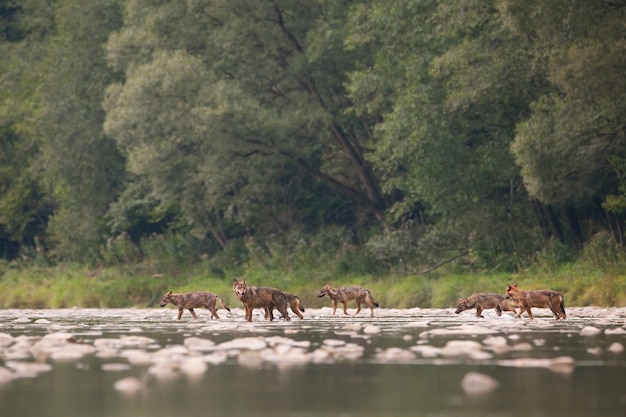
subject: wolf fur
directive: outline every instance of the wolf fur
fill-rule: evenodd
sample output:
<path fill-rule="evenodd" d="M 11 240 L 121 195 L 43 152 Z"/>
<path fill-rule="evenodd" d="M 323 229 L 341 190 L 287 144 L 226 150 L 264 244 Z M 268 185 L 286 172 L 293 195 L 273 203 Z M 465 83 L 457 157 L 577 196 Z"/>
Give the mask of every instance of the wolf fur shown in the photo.
<path fill-rule="evenodd" d="M 291 309 L 301 320 L 305 317 L 300 313 L 306 311 L 299 297 L 292 293 L 283 291 L 283 292 L 287 299 L 287 301 Z M 267 307 L 265 317 L 267 320 L 269 317 L 269 313 Z"/>
<path fill-rule="evenodd" d="M 252 313 L 254 308 L 263 308 L 271 322 L 273 319 L 273 311 L 274 307 L 280 312 L 285 320 L 289 321 L 290 319 L 287 309 L 288 301 L 284 293 L 278 289 L 270 287 L 266 287 L 248 286 L 244 278 L 241 282 L 234 278 L 233 285 L 233 292 L 241 302 L 245 308 L 245 317 L 247 321 L 252 321 Z"/>
<path fill-rule="evenodd" d="M 205 308 L 211 311 L 211 318 L 220 319 L 219 315 L 217 314 L 216 303 L 218 300 L 223 308 L 230 312 L 230 309 L 224 304 L 223 300 L 219 295 L 207 292 L 195 292 L 176 294 L 173 294 L 171 290 L 164 295 L 159 306 L 164 307 L 169 303 L 178 306 L 178 315 L 177 319 L 180 320 L 184 310 L 188 308 L 194 319 L 198 319 L 193 308 Z"/>
<path fill-rule="evenodd" d="M 501 316 L 503 311 L 511 311 L 515 312 L 515 309 L 511 307 L 505 296 L 497 293 L 475 293 L 465 298 L 459 299 L 455 313 L 458 314 L 466 310 L 476 308 L 476 317 L 485 317 L 481 314 L 483 310 L 488 309 L 495 308 L 497 315 Z"/>
<path fill-rule="evenodd" d="M 347 309 L 347 302 L 354 300 L 356 303 L 357 307 L 356 316 L 361 310 L 361 305 L 362 303 L 368 306 L 371 310 L 371 315 L 374 316 L 374 307 L 379 307 L 379 305 L 373 298 L 369 290 L 358 286 L 353 286 L 341 288 L 331 288 L 328 284 L 322 287 L 317 297 L 320 298 L 327 296 L 330 298 L 333 304 L 333 316 L 336 312 L 337 305 L 340 301 L 343 305 L 344 314 L 348 316 Z"/>
<path fill-rule="evenodd" d="M 564 307 L 564 298 L 561 293 L 553 290 L 522 290 L 517 287 L 517 283 L 512 285 L 507 285 L 507 299 L 511 299 L 519 305 L 520 309 L 514 317 L 518 319 L 525 310 L 528 314 L 529 318 L 534 319 L 530 307 L 545 308 L 549 308 L 557 320 L 561 318 L 566 320 L 566 313 Z"/>

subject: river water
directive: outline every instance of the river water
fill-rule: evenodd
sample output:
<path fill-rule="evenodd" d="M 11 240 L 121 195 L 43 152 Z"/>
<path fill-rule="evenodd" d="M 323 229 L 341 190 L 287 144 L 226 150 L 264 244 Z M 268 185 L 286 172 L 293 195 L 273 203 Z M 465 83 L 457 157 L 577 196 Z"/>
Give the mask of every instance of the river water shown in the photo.
<path fill-rule="evenodd" d="M 484 312 L 485 318 L 477 319 L 470 310 L 456 316 L 451 309 L 376 309 L 374 317 L 363 311 L 357 316 L 332 315 L 331 308 L 307 309 L 304 319 L 265 321 L 257 309 L 252 323 L 245 322 L 243 309 L 218 310 L 222 320 L 211 320 L 208 310 L 197 311 L 197 321 L 186 311 L 178 322 L 175 309 L 100 309 L 0 310 L 0 417 L 62 417 L 271 416 L 275 417 L 428 416 L 438 417 L 479 416 L 560 416 L 577 417 L 624 416 L 626 411 L 626 308 L 584 308 L 568 308 L 568 320 L 554 320 L 548 310 L 534 309 L 535 320 L 513 319 L 509 312 L 498 318 L 493 310 Z"/>

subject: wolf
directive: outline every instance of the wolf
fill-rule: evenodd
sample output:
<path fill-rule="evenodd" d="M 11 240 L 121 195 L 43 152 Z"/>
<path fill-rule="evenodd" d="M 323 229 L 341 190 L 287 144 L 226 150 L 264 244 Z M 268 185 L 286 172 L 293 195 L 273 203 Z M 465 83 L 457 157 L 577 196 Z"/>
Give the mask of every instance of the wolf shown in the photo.
<path fill-rule="evenodd" d="M 305 311 L 305 310 L 299 297 L 292 293 L 283 291 L 283 292 L 287 299 L 287 301 L 291 309 L 301 320 L 305 317 L 300 313 Z M 266 309 L 265 318 L 268 319 L 269 317 L 269 312 L 267 307 Z"/>
<path fill-rule="evenodd" d="M 528 314 L 529 318 L 534 319 L 530 307 L 545 308 L 549 308 L 557 320 L 561 318 L 566 320 L 566 313 L 564 307 L 564 298 L 561 293 L 553 290 L 521 290 L 517 287 L 517 283 L 512 285 L 507 285 L 506 298 L 511 299 L 519 305 L 520 309 L 514 317 L 518 319 L 525 310 Z"/>
<path fill-rule="evenodd" d="M 211 318 L 220 319 L 219 315 L 217 314 L 216 303 L 218 300 L 223 308 L 230 312 L 230 308 L 225 305 L 223 299 L 218 295 L 207 292 L 197 292 L 173 294 L 171 290 L 164 295 L 159 306 L 164 307 L 169 303 L 176 305 L 178 308 L 178 315 L 177 319 L 180 320 L 184 310 L 188 308 L 194 319 L 198 319 L 193 308 L 205 308 L 211 311 Z"/>
<path fill-rule="evenodd" d="M 458 314 L 466 310 L 476 308 L 476 317 L 483 318 L 482 311 L 485 309 L 495 308 L 497 315 L 501 316 L 503 311 L 511 311 L 515 312 L 515 309 L 510 306 L 509 302 L 504 295 L 493 293 L 474 293 L 468 297 L 459 299 L 455 313 Z"/>
<path fill-rule="evenodd" d="M 246 321 L 252 321 L 252 313 L 254 308 L 264 308 L 269 320 L 273 322 L 273 310 L 275 306 L 286 321 L 290 320 L 287 310 L 288 301 L 284 293 L 278 289 L 270 287 L 264 287 L 248 286 L 244 278 L 241 282 L 234 278 L 233 283 L 233 292 L 244 306 L 246 311 L 245 315 Z"/>
<path fill-rule="evenodd" d="M 350 301 L 355 300 L 357 307 L 356 316 L 361 310 L 361 303 L 366 304 L 371 310 L 371 316 L 374 316 L 374 307 L 379 307 L 379 305 L 373 298 L 369 290 L 358 286 L 353 286 L 341 288 L 331 288 L 328 284 L 322 287 L 317 297 L 321 298 L 327 295 L 332 300 L 333 306 L 333 315 L 335 315 L 336 309 L 339 302 L 343 303 L 344 314 L 348 316 L 347 309 L 347 303 Z"/>

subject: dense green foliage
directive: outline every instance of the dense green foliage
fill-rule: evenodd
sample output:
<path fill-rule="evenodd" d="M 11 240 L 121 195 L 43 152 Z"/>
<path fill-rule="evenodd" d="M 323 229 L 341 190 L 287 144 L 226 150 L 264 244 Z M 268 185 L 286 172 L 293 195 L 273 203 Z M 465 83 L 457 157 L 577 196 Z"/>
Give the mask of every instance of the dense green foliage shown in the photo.
<path fill-rule="evenodd" d="M 296 261 L 317 272 L 314 283 L 334 276 L 409 277 L 451 263 L 450 272 L 494 271 L 500 273 L 524 273 L 551 256 L 561 265 L 587 259 L 602 248 L 600 269 L 623 259 L 626 183 L 626 0 L 588 0 L 548 2 L 537 0 L 257 0 L 46 0 L 0 1 L 0 258 L 59 268 L 68 261 L 90 268 L 141 268 L 172 277 L 194 268 L 216 278 L 253 270 L 282 270 L 286 281 Z"/>

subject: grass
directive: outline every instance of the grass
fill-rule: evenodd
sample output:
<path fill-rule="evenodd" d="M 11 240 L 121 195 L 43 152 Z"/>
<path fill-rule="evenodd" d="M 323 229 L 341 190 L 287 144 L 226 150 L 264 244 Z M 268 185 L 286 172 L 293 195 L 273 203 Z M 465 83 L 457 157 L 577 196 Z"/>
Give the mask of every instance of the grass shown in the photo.
<path fill-rule="evenodd" d="M 5 263 L 0 265 L 0 308 L 62 308 L 81 307 L 85 308 L 156 307 L 165 292 L 209 291 L 221 295 L 228 305 L 239 306 L 232 292 L 232 279 L 246 277 L 249 284 L 272 286 L 296 293 L 307 307 L 317 308 L 331 305 L 327 299 L 318 299 L 316 295 L 320 288 L 327 283 L 334 287 L 360 285 L 368 288 L 382 307 L 393 308 L 430 307 L 445 308 L 454 306 L 459 298 L 475 292 L 493 292 L 504 293 L 507 283 L 517 282 L 521 289 L 551 288 L 562 292 L 566 300 L 566 306 L 626 306 L 626 274 L 619 268 L 599 268 L 595 265 L 565 264 L 547 271 L 532 270 L 514 275 L 501 273 L 460 273 L 440 271 L 426 275 L 401 275 L 378 276 L 350 273 L 338 274 L 331 280 L 327 271 L 309 271 L 305 274 L 258 267 L 217 274 L 201 263 L 167 274 L 158 274 L 147 264 L 93 270 L 77 264 L 63 264 L 51 267 L 25 266 Z"/>

